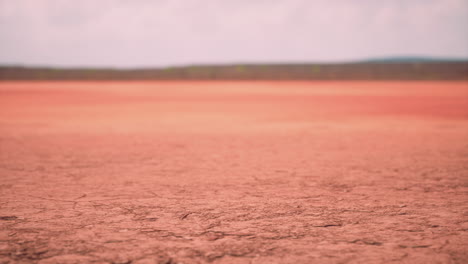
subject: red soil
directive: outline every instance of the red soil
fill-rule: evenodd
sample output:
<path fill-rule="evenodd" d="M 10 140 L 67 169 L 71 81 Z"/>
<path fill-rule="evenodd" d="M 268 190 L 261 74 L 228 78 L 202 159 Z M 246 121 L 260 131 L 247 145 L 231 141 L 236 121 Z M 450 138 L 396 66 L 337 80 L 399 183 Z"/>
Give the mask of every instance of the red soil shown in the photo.
<path fill-rule="evenodd" d="M 0 263 L 219 263 L 468 263 L 468 195 L 468 82 L 119 82 L 2 82 L 0 88 Z"/>

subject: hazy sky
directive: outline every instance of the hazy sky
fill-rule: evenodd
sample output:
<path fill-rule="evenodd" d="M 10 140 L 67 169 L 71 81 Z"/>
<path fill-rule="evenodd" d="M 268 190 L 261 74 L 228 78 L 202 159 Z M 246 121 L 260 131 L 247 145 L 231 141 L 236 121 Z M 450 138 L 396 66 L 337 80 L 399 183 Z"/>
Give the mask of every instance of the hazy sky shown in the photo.
<path fill-rule="evenodd" d="M 401 55 L 423 55 L 431 56 L 468 57 L 468 0 L 462 0 L 78 0 L 0 0 L 0 64 L 46 65 L 55 66 L 97 66 L 130 67 L 217 63 L 250 62 L 312 62 L 337 61 Z"/>

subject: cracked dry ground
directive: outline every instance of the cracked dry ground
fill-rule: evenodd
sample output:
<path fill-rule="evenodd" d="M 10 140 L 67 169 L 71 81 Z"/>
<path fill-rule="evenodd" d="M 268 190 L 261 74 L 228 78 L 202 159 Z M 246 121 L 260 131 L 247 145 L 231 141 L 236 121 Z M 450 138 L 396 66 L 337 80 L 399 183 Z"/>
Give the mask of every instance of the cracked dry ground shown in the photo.
<path fill-rule="evenodd" d="M 467 245 L 468 115 L 468 82 L 119 82 L 5 82 L 0 84 L 0 263 L 221 263 L 468 263 Z"/>

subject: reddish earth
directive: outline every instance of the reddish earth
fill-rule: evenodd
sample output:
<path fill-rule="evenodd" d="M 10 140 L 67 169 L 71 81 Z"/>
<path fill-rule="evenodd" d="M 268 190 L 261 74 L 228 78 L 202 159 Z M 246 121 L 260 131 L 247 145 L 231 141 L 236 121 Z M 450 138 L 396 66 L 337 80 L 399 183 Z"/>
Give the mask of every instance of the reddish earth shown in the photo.
<path fill-rule="evenodd" d="M 468 263 L 468 82 L 120 82 L 2 82 L 0 90 L 0 263 L 214 263 Z"/>

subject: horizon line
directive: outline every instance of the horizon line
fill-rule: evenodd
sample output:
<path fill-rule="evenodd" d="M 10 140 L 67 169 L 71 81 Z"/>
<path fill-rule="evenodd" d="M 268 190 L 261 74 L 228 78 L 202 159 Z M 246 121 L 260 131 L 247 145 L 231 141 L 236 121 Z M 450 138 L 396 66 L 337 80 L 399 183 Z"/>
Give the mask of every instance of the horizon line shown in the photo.
<path fill-rule="evenodd" d="M 75 65 L 77 66 L 59 65 L 33 64 L 11 63 L 0 63 L 0 68 L 18 68 L 41 69 L 75 70 L 78 69 L 109 70 L 147 70 L 170 69 L 179 68 L 202 67 L 218 67 L 241 66 L 283 66 L 306 65 L 335 65 L 371 63 L 385 63 L 392 64 L 401 63 L 405 64 L 410 63 L 428 63 L 451 62 L 463 62 L 468 63 L 468 57 L 448 57 L 426 56 L 390 56 L 386 57 L 376 57 L 372 58 L 336 61 L 288 61 L 281 62 L 277 61 L 266 62 L 241 62 L 199 63 L 192 63 L 155 66 L 93 66 Z"/>

